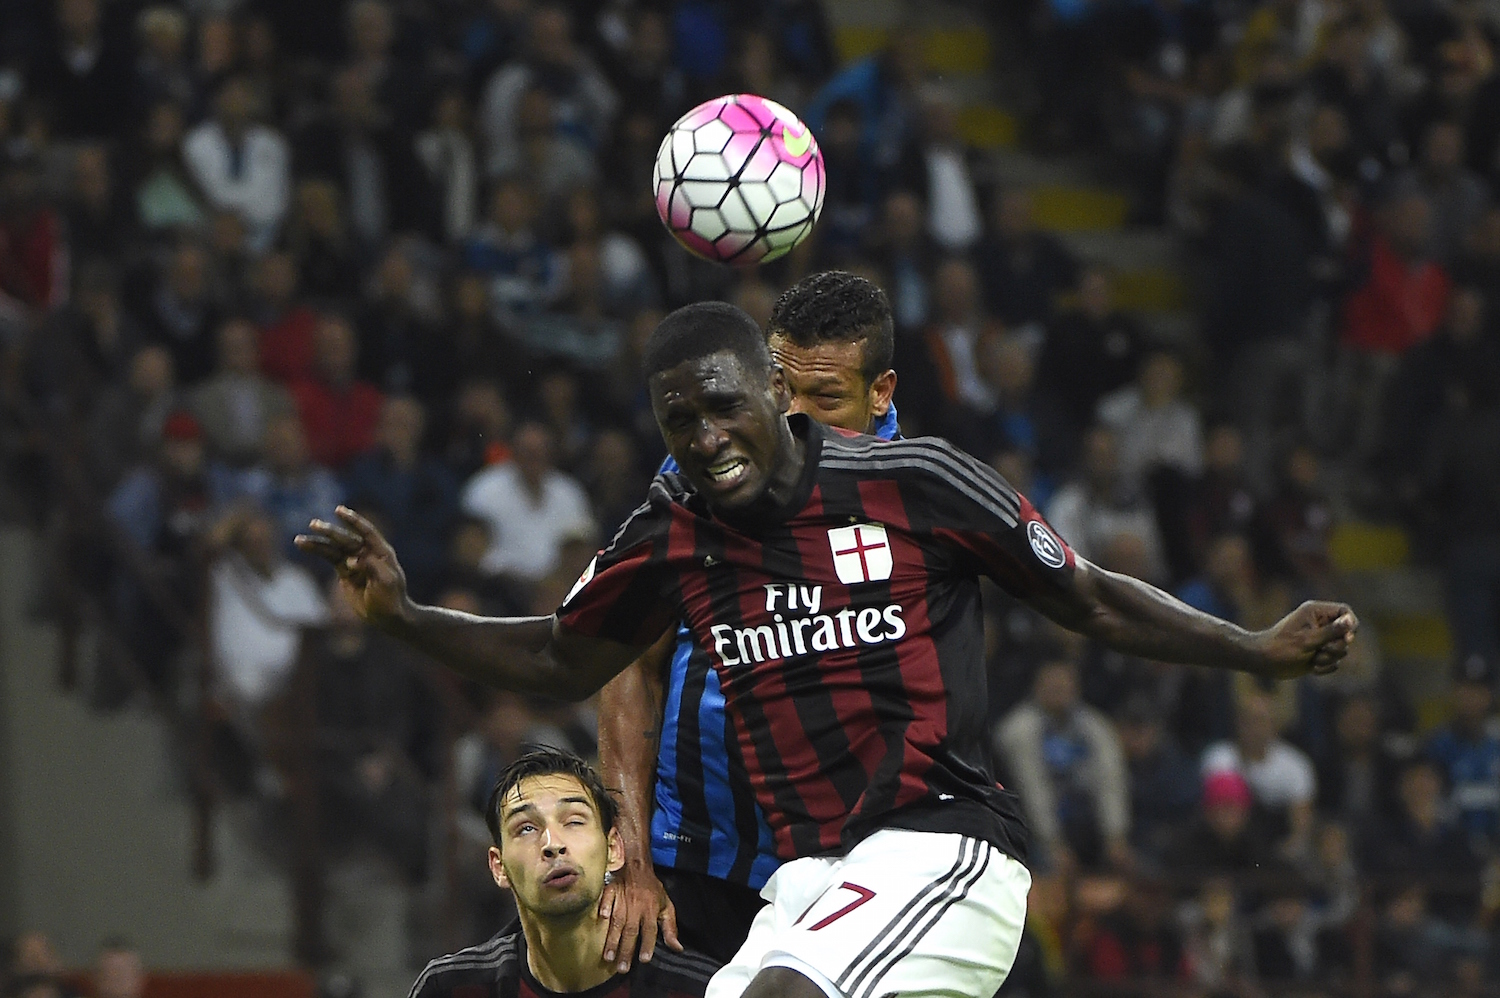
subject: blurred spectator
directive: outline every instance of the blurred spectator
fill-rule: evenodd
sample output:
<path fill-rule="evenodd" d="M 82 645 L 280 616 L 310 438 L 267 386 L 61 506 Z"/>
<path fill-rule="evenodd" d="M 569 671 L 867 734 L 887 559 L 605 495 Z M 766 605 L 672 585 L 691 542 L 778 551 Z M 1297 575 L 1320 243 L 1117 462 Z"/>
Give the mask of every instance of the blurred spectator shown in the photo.
<path fill-rule="evenodd" d="M 490 193 L 488 221 L 474 231 L 463 252 L 463 262 L 466 267 L 486 275 L 490 281 L 490 301 L 497 323 L 513 328 L 526 318 L 536 314 L 561 291 L 564 274 L 563 263 L 539 236 L 535 228 L 537 210 L 534 193 L 526 182 L 516 176 L 498 180 Z"/>
<path fill-rule="evenodd" d="M 317 721 L 322 742 L 319 763 L 320 779 L 327 804 L 322 811 L 335 849 L 368 843 L 383 852 L 412 883 L 424 879 L 429 861 L 428 824 L 431 802 L 426 788 L 436 782 L 441 770 L 438 703 L 423 680 L 422 665 L 406 648 L 367 627 L 356 615 L 335 582 L 328 596 L 329 628 L 321 643 L 317 679 Z"/>
<path fill-rule="evenodd" d="M 1364 825 L 1360 844 L 1363 864 L 1367 872 L 1395 884 L 1425 881 L 1430 885 L 1433 899 L 1447 917 L 1461 923 L 1472 917 L 1479 894 L 1480 860 L 1473 847 L 1470 832 L 1459 822 L 1445 815 L 1442 772 L 1431 761 L 1415 760 L 1400 770 L 1396 786 L 1397 810 L 1383 819 Z"/>
<path fill-rule="evenodd" d="M 1208 772 L 1203 779 L 1199 810 L 1196 817 L 1170 851 L 1174 869 L 1189 877 L 1246 874 L 1270 867 L 1273 862 L 1273 846 L 1259 817 L 1253 820 L 1253 800 L 1250 788 L 1244 777 L 1231 768 Z"/>
<path fill-rule="evenodd" d="M 356 248 L 345 212 L 344 195 L 332 181 L 319 178 L 299 179 L 296 189 L 293 210 L 283 242 L 297 262 L 301 290 L 311 298 L 332 300 L 348 298 L 357 292 L 360 278 L 356 258 Z"/>
<path fill-rule="evenodd" d="M 189 406 L 202 427 L 210 454 L 234 466 L 247 466 L 257 461 L 267 425 L 273 419 L 295 412 L 292 399 L 285 389 L 260 375 L 260 355 L 257 331 L 247 319 L 235 318 L 224 323 L 218 330 L 218 366 L 214 375 L 195 386 L 188 395 Z"/>
<path fill-rule="evenodd" d="M 509 172 L 531 178 L 539 194 L 549 207 L 555 204 L 569 191 L 577 187 L 594 184 L 598 170 L 589 150 L 574 137 L 560 133 L 556 128 L 552 97 L 544 88 L 537 86 L 524 91 L 517 106 L 515 123 L 519 158 Z"/>
<path fill-rule="evenodd" d="M 628 433 L 618 429 L 604 429 L 594 438 L 584 478 L 596 520 L 604 532 L 612 534 L 643 501 L 651 478 L 642 472 L 641 461 L 634 440 Z"/>
<path fill-rule="evenodd" d="M 1248 930 L 1239 916 L 1238 902 L 1232 881 L 1224 876 L 1212 876 L 1202 882 L 1196 897 L 1183 907 L 1184 947 L 1194 984 L 1210 993 L 1228 995 L 1253 993 L 1253 951 Z"/>
<path fill-rule="evenodd" d="M 522 159 L 519 116 L 524 94 L 532 88 L 541 88 L 550 99 L 552 126 L 556 133 L 591 150 L 602 141 L 619 101 L 613 90 L 585 53 L 575 44 L 570 14 L 564 5 L 547 3 L 536 6 L 530 14 L 525 43 L 516 61 L 500 68 L 485 86 L 477 122 L 486 142 L 486 169 L 492 176 L 520 168 Z"/>
<path fill-rule="evenodd" d="M 1203 473 L 1193 485 L 1193 493 L 1182 524 L 1177 525 L 1185 534 L 1195 563 L 1203 564 L 1211 541 L 1223 534 L 1249 535 L 1258 522 L 1258 499 L 1253 485 L 1246 472 L 1243 437 L 1237 428 L 1227 422 L 1210 426 L 1206 434 L 1203 451 Z"/>
<path fill-rule="evenodd" d="M 323 594 L 308 570 L 284 560 L 275 522 L 264 511 L 248 504 L 232 511 L 215 527 L 210 546 L 224 551 L 210 567 L 210 600 L 209 635 L 212 648 L 215 690 L 225 707 L 248 722 L 283 688 L 297 662 L 304 627 L 321 626 L 329 617 Z"/>
<path fill-rule="evenodd" d="M 362 78 L 372 97 L 400 134 L 408 135 L 416 124 L 417 109 L 425 104 L 427 97 L 424 74 L 407 65 L 394 44 L 397 33 L 396 13 L 385 0 L 357 0 L 345 9 L 346 66 Z"/>
<path fill-rule="evenodd" d="M 478 207 L 478 170 L 474 145 L 470 135 L 470 112 L 462 89 L 453 87 L 443 91 L 434 102 L 428 127 L 415 136 L 414 152 L 427 174 L 426 181 L 436 197 L 441 227 L 433 234 L 449 245 L 459 245 L 467 238 L 474 224 Z"/>
<path fill-rule="evenodd" d="M 1059 294 L 1076 286 L 1078 264 L 1056 238 L 1039 230 L 1036 225 L 1032 198 L 1029 192 L 1021 189 L 1007 189 L 996 192 L 991 198 L 988 233 L 977 249 L 976 254 L 988 310 L 1013 329 L 1034 322 L 1049 327 Z"/>
<path fill-rule="evenodd" d="M 597 274 L 570 272 L 569 283 L 576 301 L 580 291 L 590 290 L 597 295 L 599 308 L 611 317 L 628 316 L 643 306 L 657 302 L 659 293 L 645 253 L 633 237 L 623 232 L 606 227 L 597 193 L 592 188 L 578 187 L 569 192 L 566 198 L 566 221 L 574 247 L 586 246 L 592 249 L 597 263 Z"/>
<path fill-rule="evenodd" d="M 874 244 L 870 252 L 887 273 L 886 285 L 892 304 L 893 314 L 898 334 L 914 334 L 925 327 L 934 314 L 932 271 L 938 253 L 923 228 L 922 203 L 918 195 L 910 191 L 896 190 L 887 194 L 881 204 L 880 223 L 874 230 Z M 898 335 L 897 346 L 899 356 L 908 335 Z M 901 365 L 901 370 L 908 371 L 911 365 Z"/>
<path fill-rule="evenodd" d="M 1325 585 L 1331 570 L 1329 546 L 1334 524 L 1329 500 L 1321 485 L 1322 469 L 1316 453 L 1305 443 L 1288 449 L 1279 470 L 1277 489 L 1264 506 L 1262 515 L 1273 560 L 1269 567 L 1273 573 L 1317 590 Z"/>
<path fill-rule="evenodd" d="M 160 346 L 143 346 L 131 357 L 124 381 L 109 387 L 99 397 L 88 420 L 89 438 L 89 464 L 95 482 L 106 489 L 112 487 L 124 472 L 154 455 L 166 417 L 179 407 L 172 356 Z"/>
<path fill-rule="evenodd" d="M 1098 421 L 1114 431 L 1117 439 L 1121 474 L 1134 483 L 1144 483 L 1151 472 L 1161 468 L 1172 469 L 1180 479 L 1195 478 L 1202 469 L 1203 447 L 1201 422 L 1196 409 L 1183 399 L 1185 375 L 1181 358 L 1171 351 L 1157 351 L 1147 355 L 1142 362 L 1136 382 L 1104 396 L 1098 404 Z"/>
<path fill-rule="evenodd" d="M 1474 964 L 1483 959 L 1487 941 L 1482 932 L 1447 924 L 1430 910 L 1428 889 L 1421 883 L 1407 881 L 1386 894 L 1380 910 L 1374 941 L 1374 974 L 1384 993 L 1394 995 L 1460 993 L 1454 986 L 1459 978 L 1467 975 L 1472 981 Z M 1431 991 L 1428 985 L 1435 985 L 1438 990 Z"/>
<path fill-rule="evenodd" d="M 808 103 L 803 118 L 816 135 L 823 133 L 829 108 L 839 101 L 852 100 L 860 110 L 861 154 L 883 172 L 896 166 L 903 148 L 919 127 L 918 88 L 925 76 L 923 38 L 920 26 L 898 23 L 890 31 L 888 45 L 883 51 L 849 65 L 830 78 Z"/>
<path fill-rule="evenodd" d="M 439 231 L 436 205 L 408 134 L 394 127 L 388 109 L 376 101 L 377 74 L 353 64 L 342 69 L 333 77 L 331 107 L 327 114 L 311 122 L 297 133 L 294 144 L 298 178 L 305 180 L 314 178 L 332 182 L 341 190 L 349 230 L 363 248 L 374 249 L 389 232 L 420 231 L 435 234 Z M 383 5 L 365 0 L 350 7 L 351 22 L 388 19 L 390 15 Z"/>
<path fill-rule="evenodd" d="M 106 256 L 116 252 L 127 240 L 132 221 L 117 190 L 112 159 L 106 145 L 91 144 L 79 147 L 73 159 L 70 191 L 66 214 L 68 249 L 73 259 L 80 260 Z"/>
<path fill-rule="evenodd" d="M 993 409 L 995 405 L 994 391 L 981 379 L 976 359 L 976 345 L 990 327 L 990 320 L 981 312 L 977 277 L 974 267 L 965 259 L 952 257 L 939 264 L 933 279 L 934 319 L 926 335 L 931 362 L 936 367 L 944 397 L 950 405 L 964 406 L 981 411 Z"/>
<path fill-rule="evenodd" d="M 184 159 L 193 178 L 212 206 L 235 212 L 245 224 L 250 248 L 260 252 L 270 247 L 286 215 L 290 198 L 290 153 L 285 139 L 276 129 L 255 122 L 262 110 L 255 107 L 255 94 L 247 78 L 231 77 L 221 85 L 215 99 L 215 115 L 188 133 L 183 144 Z"/>
<path fill-rule="evenodd" d="M 265 255 L 255 265 L 250 313 L 260 329 L 260 364 L 266 375 L 284 384 L 312 376 L 314 334 L 318 321 L 316 313 L 298 300 L 299 273 L 294 259 L 288 252 L 276 251 Z"/>
<path fill-rule="evenodd" d="M 78 991 L 63 981 L 65 968 L 51 940 L 43 931 L 26 929 L 15 936 L 6 952 L 5 981 L 8 987 L 7 994 L 15 993 L 26 998 L 79 998 Z"/>
<path fill-rule="evenodd" d="M 1279 829 L 1276 834 L 1285 836 L 1278 847 L 1287 856 L 1304 856 L 1311 846 L 1316 780 L 1314 768 L 1305 754 L 1279 737 L 1274 706 L 1269 696 L 1241 692 L 1236 705 L 1236 736 L 1234 741 L 1212 744 L 1204 753 L 1200 766 L 1207 779 L 1225 771 L 1241 775 L 1253 792 L 1256 801 L 1267 813 Z"/>
<path fill-rule="evenodd" d="M 1047 519 L 1079 554 L 1093 561 L 1101 558 L 1113 540 L 1122 535 L 1134 538 L 1143 546 L 1148 573 L 1152 578 L 1161 577 L 1163 563 L 1154 510 L 1139 492 L 1120 473 L 1117 442 L 1114 433 L 1106 427 L 1096 426 L 1085 434 L 1082 442 L 1079 476 L 1059 489 L 1046 510 Z"/>
<path fill-rule="evenodd" d="M 862 155 L 858 105 L 844 98 L 828 108 L 826 124 L 819 136 L 819 146 L 824 156 L 826 175 L 825 202 L 816 235 L 819 253 L 835 265 L 844 265 L 857 254 L 875 220 L 880 195 L 881 179 L 874 163 Z"/>
<path fill-rule="evenodd" d="M 16 305 L 43 310 L 60 303 L 66 297 L 66 239 L 60 215 L 42 195 L 37 168 L 31 164 L 0 161 L 0 304 L 7 312 Z M 89 2 L 85 0 L 68 0 L 72 2 Z"/>
<path fill-rule="evenodd" d="M 43 411 L 51 415 L 84 418 L 96 400 L 112 386 L 126 383 L 131 362 L 142 343 L 142 331 L 121 304 L 118 274 L 110 265 L 98 260 L 83 262 L 77 269 L 72 298 L 67 305 L 52 312 L 28 346 L 27 377 Z"/>
<path fill-rule="evenodd" d="M 1200 783 L 1196 767 L 1179 746 L 1171 733 L 1164 730 L 1158 707 L 1146 696 L 1138 695 L 1127 702 L 1117 721 L 1118 736 L 1128 770 L 1131 811 L 1129 842 L 1135 854 L 1160 873 L 1170 870 L 1172 856 L 1168 849 L 1180 836 L 1198 801 Z"/>
<path fill-rule="evenodd" d="M 380 523 L 385 534 L 400 551 L 410 590 L 419 601 L 435 596 L 447 555 L 446 547 L 457 513 L 457 484 L 445 464 L 421 450 L 425 426 L 425 411 L 419 402 L 409 397 L 395 396 L 385 399 L 377 428 L 375 448 L 351 462 L 344 478 L 349 503 Z"/>
<path fill-rule="evenodd" d="M 992 331 L 982 336 L 976 346 L 976 367 L 979 378 L 991 390 L 996 404 L 991 409 L 965 411 L 954 430 L 954 437 L 966 450 L 986 458 L 1002 451 L 1025 455 L 1033 471 L 1025 493 L 1034 504 L 1046 506 L 1061 476 L 1071 467 L 1075 442 L 1068 417 L 1055 398 L 1036 389 L 1034 351 L 1017 335 L 1007 335 Z"/>
<path fill-rule="evenodd" d="M 53 127 L 65 138 L 104 138 L 116 135 L 129 120 L 132 67 L 125 33 L 106 30 L 106 12 L 99 0 L 59 0 L 51 6 L 55 14 L 28 75 L 28 89 L 52 103 Z"/>
<path fill-rule="evenodd" d="M 108 939 L 102 946 L 96 961 L 93 977 L 93 998 L 144 998 L 146 990 L 146 974 L 141 955 L 130 942 L 121 938 Z"/>
<path fill-rule="evenodd" d="M 348 320 L 338 315 L 325 315 L 317 326 L 314 342 L 314 368 L 311 376 L 290 386 L 306 435 L 310 452 L 314 460 L 334 470 L 340 470 L 354 457 L 371 448 L 383 398 L 377 387 L 356 378 L 358 346 L 354 332 Z"/>
<path fill-rule="evenodd" d="M 1395 803 L 1393 792 L 1401 760 L 1391 750 L 1381 732 L 1378 704 L 1372 695 L 1357 692 L 1343 698 L 1335 708 L 1332 739 L 1317 765 L 1318 801 L 1320 810 L 1332 815 L 1352 828 L 1361 829 L 1388 820 Z"/>
<path fill-rule="evenodd" d="M 1190 969 L 1181 934 L 1172 917 L 1171 896 L 1165 885 L 1154 880 L 1136 878 L 1127 885 L 1124 904 L 1103 916 L 1088 943 L 1085 959 L 1088 977 L 1097 981 L 1135 985 L 1185 980 Z"/>
<path fill-rule="evenodd" d="M 336 507 L 344 499 L 344 490 L 337 479 L 328 469 L 312 462 L 300 419 L 293 412 L 268 419 L 260 450 L 261 464 L 222 476 L 217 487 L 221 504 L 249 498 L 276 523 L 278 537 L 284 551 L 292 552 L 292 538 L 304 531 L 311 518 L 331 519 Z"/>
<path fill-rule="evenodd" d="M 1450 803 L 1478 847 L 1487 851 L 1500 844 L 1500 736 L 1493 717 L 1494 689 L 1497 678 L 1493 663 L 1477 652 L 1461 656 L 1454 673 L 1448 723 L 1433 733 L 1427 745 L 1427 754 L 1439 766 L 1450 796 Z"/>
<path fill-rule="evenodd" d="M 685 106 L 686 82 L 683 72 L 673 63 L 672 40 L 667 13 L 649 8 L 637 8 L 621 19 L 628 43 L 614 51 L 609 69 L 611 78 L 619 92 L 622 106 L 628 109 L 648 109 L 663 117 L 669 117 Z M 731 89 L 725 92 L 751 92 L 774 97 L 765 90 L 736 91 Z"/>
<path fill-rule="evenodd" d="M 220 310 L 213 291 L 210 259 L 204 248 L 193 240 L 183 238 L 172 252 L 155 284 L 146 291 L 147 297 L 136 306 L 147 334 L 171 351 L 177 375 L 184 384 L 191 383 L 208 374 L 214 368 L 214 332 L 220 323 Z"/>
<path fill-rule="evenodd" d="M 189 21 L 184 13 L 174 6 L 161 4 L 144 8 L 136 17 L 135 26 L 139 45 L 132 98 L 133 112 L 166 100 L 181 107 L 192 107 L 198 99 L 198 87 L 187 57 Z"/>
<path fill-rule="evenodd" d="M 1035 677 L 1031 696 L 1002 720 L 994 733 L 995 750 L 1021 793 L 1029 826 L 1050 868 L 1067 871 L 1080 864 L 1089 868 L 1107 864 L 1124 869 L 1133 863 L 1128 843 L 1130 806 L 1126 767 L 1118 736 L 1106 717 L 1080 701 L 1076 666 L 1064 659 L 1043 664 Z"/>
<path fill-rule="evenodd" d="M 491 531 L 491 546 L 482 563 L 484 570 L 493 575 L 511 577 L 523 583 L 537 583 L 555 567 L 562 544 L 570 538 L 592 538 L 596 531 L 585 493 L 575 480 L 554 467 L 555 446 L 548 428 L 529 422 L 519 427 L 515 434 L 513 459 L 478 471 L 464 486 L 460 502 L 465 513 L 485 521 Z"/>
<path fill-rule="evenodd" d="M 358 373 L 361 378 L 387 392 L 406 393 L 414 391 L 429 367 L 454 361 L 451 356 L 434 357 L 431 309 L 421 307 L 429 286 L 419 280 L 411 246 L 397 242 L 389 247 L 375 266 L 372 284 L 355 322 L 358 333 Z"/>
<path fill-rule="evenodd" d="M 1087 426 L 1094 420 L 1097 403 L 1106 394 L 1124 386 L 1135 377 L 1140 365 L 1143 335 L 1133 320 L 1116 309 L 1109 273 L 1094 266 L 1084 269 L 1078 278 L 1076 307 L 1048 325 L 1037 374 L 1040 384 L 1063 402 L 1076 425 Z"/>
<path fill-rule="evenodd" d="M 1460 123 L 1440 120 L 1428 125 L 1423 141 L 1420 166 L 1415 180 L 1431 207 L 1431 218 L 1426 256 L 1442 264 L 1451 264 L 1457 256 L 1470 225 L 1483 214 L 1490 197 L 1483 180 L 1465 166 L 1464 136 Z"/>
<path fill-rule="evenodd" d="M 924 191 L 927 208 L 927 227 L 930 237 L 944 252 L 959 253 L 968 251 L 979 241 L 983 230 L 983 218 L 966 151 L 958 132 L 957 109 L 950 97 L 933 92 L 922 101 L 919 139 L 903 150 L 902 161 L 896 166 L 894 182 L 904 188 Z"/>
<path fill-rule="evenodd" d="M 561 469 L 573 475 L 581 466 L 594 439 L 594 429 L 582 410 L 579 378 L 564 367 L 556 366 L 552 370 L 540 376 L 536 388 L 535 407 L 540 420 L 549 430 L 553 446 L 553 462 Z"/>
<path fill-rule="evenodd" d="M 1318 921 L 1309 910 L 1304 887 L 1293 878 L 1273 885 L 1250 921 L 1251 939 L 1257 980 L 1272 988 L 1283 988 L 1317 977 L 1320 969 L 1317 937 Z"/>
<path fill-rule="evenodd" d="M 443 459 L 462 482 L 468 480 L 482 469 L 507 462 L 511 457 L 511 409 L 499 384 L 484 377 L 468 377 L 461 382 L 454 397 L 452 418 L 449 424 L 447 437 L 442 444 Z"/>
<path fill-rule="evenodd" d="M 1379 210 L 1377 227 L 1363 248 L 1367 279 L 1345 301 L 1339 335 L 1344 351 L 1341 357 L 1339 389 L 1346 439 L 1351 441 L 1355 458 L 1368 459 L 1376 448 L 1376 433 L 1382 424 L 1380 407 L 1396 369 L 1397 358 L 1435 332 L 1445 312 L 1452 282 L 1447 271 L 1429 256 L 1432 237 L 1432 205 L 1424 195 L 1414 192 L 1393 197 Z"/>
<path fill-rule="evenodd" d="M 195 230 L 203 224 L 205 217 L 201 196 L 191 176 L 183 154 L 184 119 L 182 106 L 169 101 L 160 101 L 151 105 L 146 114 L 133 152 L 131 199 L 136 219 L 148 235 L 162 235 L 181 230 Z"/>

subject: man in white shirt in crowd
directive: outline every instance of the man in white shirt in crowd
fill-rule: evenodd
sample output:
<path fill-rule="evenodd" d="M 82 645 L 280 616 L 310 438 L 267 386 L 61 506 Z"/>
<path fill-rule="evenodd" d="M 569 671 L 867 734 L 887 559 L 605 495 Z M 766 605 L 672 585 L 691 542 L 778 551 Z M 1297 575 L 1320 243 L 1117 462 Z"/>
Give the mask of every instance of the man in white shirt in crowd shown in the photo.
<path fill-rule="evenodd" d="M 221 86 L 215 100 L 215 114 L 187 134 L 183 142 L 183 156 L 192 177 L 214 208 L 234 213 L 245 224 L 248 250 L 258 253 L 269 249 L 288 209 L 290 189 L 290 153 L 285 139 L 272 128 L 254 123 L 255 96 L 247 79 L 233 76 Z"/>
<path fill-rule="evenodd" d="M 1212 744 L 1203 753 L 1201 770 L 1205 778 L 1217 772 L 1230 771 L 1241 774 L 1250 787 L 1256 803 L 1286 828 L 1287 833 L 1279 848 L 1289 857 L 1304 855 L 1311 844 L 1316 788 L 1315 770 L 1307 755 L 1279 737 L 1275 700 L 1266 694 L 1241 690 L 1236 705 L 1236 738 Z"/>
<path fill-rule="evenodd" d="M 491 545 L 480 565 L 490 575 L 504 576 L 528 586 L 536 584 L 555 569 L 562 545 L 569 540 L 594 537 L 596 529 L 585 490 L 574 479 L 554 467 L 551 431 L 539 423 L 527 423 L 518 428 L 513 440 L 513 460 L 479 470 L 464 487 L 460 504 L 466 513 L 484 521 L 490 529 Z"/>

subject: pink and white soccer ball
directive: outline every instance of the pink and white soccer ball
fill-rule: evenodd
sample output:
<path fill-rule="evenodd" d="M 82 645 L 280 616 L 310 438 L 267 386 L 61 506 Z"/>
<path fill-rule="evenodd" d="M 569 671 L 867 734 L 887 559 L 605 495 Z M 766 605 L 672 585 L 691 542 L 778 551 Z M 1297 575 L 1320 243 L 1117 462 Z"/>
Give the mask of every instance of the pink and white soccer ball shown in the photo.
<path fill-rule="evenodd" d="M 652 180 L 658 212 L 665 226 L 685 248 L 709 260 L 739 265 L 768 262 L 786 254 L 810 233 L 821 211 L 826 186 L 823 157 L 809 128 L 784 106 L 757 95 L 737 94 L 708 100 L 682 116 L 665 136 L 658 153 Z"/>

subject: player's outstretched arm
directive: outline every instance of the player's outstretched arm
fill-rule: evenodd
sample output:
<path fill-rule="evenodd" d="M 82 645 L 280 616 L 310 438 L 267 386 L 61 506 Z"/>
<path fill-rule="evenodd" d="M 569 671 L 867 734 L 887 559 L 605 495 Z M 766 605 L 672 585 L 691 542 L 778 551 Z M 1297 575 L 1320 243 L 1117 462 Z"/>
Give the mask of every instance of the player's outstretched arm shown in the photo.
<path fill-rule="evenodd" d="M 676 641 L 676 628 L 669 629 L 649 650 L 601 689 L 598 712 L 600 769 L 606 785 L 620 792 L 619 824 L 625 848 L 625 865 L 601 898 L 600 914 L 610 919 L 604 954 L 605 961 L 616 961 L 621 973 L 628 971 L 638 945 L 642 962 L 652 959 L 659 925 L 662 939 L 675 950 L 682 948 L 677 936 L 675 907 L 655 874 L 650 851 L 650 822 L 665 697 L 664 678 Z"/>
<path fill-rule="evenodd" d="M 346 595 L 362 619 L 425 652 L 470 679 L 494 687 L 573 700 L 588 697 L 633 660 L 642 649 L 579 635 L 558 626 L 554 617 L 503 618 L 485 617 L 413 603 L 407 592 L 405 577 L 393 548 L 368 520 L 342 505 L 336 510 L 337 522 L 314 520 L 294 541 L 300 550 L 325 558 L 334 568 Z"/>
<path fill-rule="evenodd" d="M 1352 608 L 1342 603 L 1307 601 L 1274 625 L 1255 633 L 1200 611 L 1143 581 L 1104 570 L 1078 557 L 1071 587 L 1067 591 L 1032 598 L 1033 606 L 1057 622 L 1119 651 L 1159 661 L 1227 667 L 1278 680 L 1332 672 L 1346 655 L 1359 625 Z"/>

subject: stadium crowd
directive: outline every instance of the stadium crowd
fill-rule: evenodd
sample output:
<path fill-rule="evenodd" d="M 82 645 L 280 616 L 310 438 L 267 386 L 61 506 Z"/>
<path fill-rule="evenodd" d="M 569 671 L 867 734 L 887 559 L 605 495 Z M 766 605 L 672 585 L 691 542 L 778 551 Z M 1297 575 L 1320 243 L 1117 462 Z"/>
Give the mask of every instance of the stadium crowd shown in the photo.
<path fill-rule="evenodd" d="M 395 543 L 417 598 L 472 611 L 547 614 L 641 495 L 663 453 L 635 360 L 663 311 L 703 297 L 728 298 L 764 322 L 779 290 L 813 268 L 854 269 L 886 287 L 897 318 L 896 397 L 905 434 L 942 433 L 1002 471 L 1082 555 L 1248 627 L 1266 626 L 1307 596 L 1336 596 L 1328 539 L 1341 516 L 1400 521 L 1445 579 L 1456 657 L 1447 719 L 1426 728 L 1371 646 L 1345 676 L 1274 687 L 1127 658 L 1070 640 L 995 590 L 989 606 L 990 705 L 997 772 L 1026 805 L 1036 874 L 1027 940 L 1006 992 L 1055 995 L 1065 979 L 1138 993 L 1145 980 L 1200 995 L 1344 994 L 1363 964 L 1386 995 L 1491 994 L 1500 975 L 1500 731 L 1493 706 L 1500 652 L 1500 10 L 1477 0 L 1064 0 L 973 6 L 1013 40 L 1039 101 L 1030 136 L 1040 148 L 1093 157 L 1132 189 L 1134 221 L 1173 228 L 1190 247 L 1194 333 L 1164 337 L 1114 304 L 1114 274 L 1037 228 L 1027 191 L 990 185 L 982 156 L 964 145 L 954 98 L 924 66 L 920 31 L 898 29 L 881 52 L 840 67 L 817 0 L 294 2 L 290 0 L 4 0 L 0 9 L 0 399 L 5 467 L 42 526 L 66 503 L 102 510 L 93 543 L 70 546 L 74 571 L 116 623 L 122 646 L 102 654 L 89 691 L 102 710 L 139 698 L 190 699 L 197 648 L 172 611 L 207 620 L 217 773 L 239 795 L 273 800 L 284 791 L 285 695 L 307 632 L 316 634 L 319 780 L 330 841 L 378 849 L 414 884 L 432 875 L 439 776 L 453 766 L 476 884 L 484 885 L 482 804 L 497 773 L 530 742 L 593 750 L 589 710 L 464 689 L 453 701 L 402 651 L 366 631 L 291 536 L 342 501 L 369 515 Z M 826 155 L 829 194 L 813 241 L 786 260 L 747 274 L 693 260 L 662 231 L 648 184 L 658 141 L 678 114 L 705 97 L 748 90 L 802 112 Z M 504 913 L 476 886 L 469 934 L 487 936 Z M 22 967 L 6 994 L 61 995 Z M 449 761 L 439 731 L 452 713 L 465 728 Z"/>

